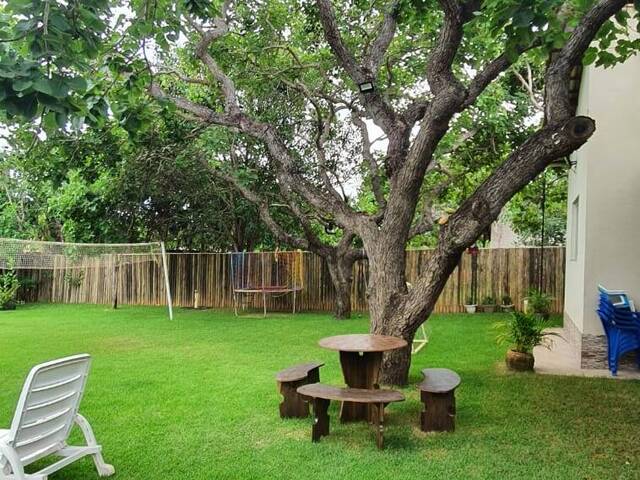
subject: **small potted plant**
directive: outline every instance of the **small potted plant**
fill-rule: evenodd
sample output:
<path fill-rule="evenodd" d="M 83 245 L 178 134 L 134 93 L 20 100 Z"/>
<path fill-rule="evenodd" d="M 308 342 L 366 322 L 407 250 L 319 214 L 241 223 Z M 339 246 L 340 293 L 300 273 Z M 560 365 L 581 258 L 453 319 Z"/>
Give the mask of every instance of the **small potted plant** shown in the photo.
<path fill-rule="evenodd" d="M 535 360 L 533 354 L 534 347 L 541 345 L 549 348 L 551 345 L 550 336 L 559 336 L 557 333 L 544 331 L 549 327 L 548 321 L 538 315 L 531 313 L 513 312 L 508 320 L 498 323 L 497 326 L 500 332 L 497 338 L 499 344 L 509 343 L 510 348 L 507 352 L 505 360 L 508 368 L 514 371 L 533 371 Z"/>
<path fill-rule="evenodd" d="M 545 320 L 549 319 L 553 297 L 541 291 L 533 289 L 529 291 L 529 293 L 525 300 L 525 312 L 534 314 L 539 316 Z"/>
<path fill-rule="evenodd" d="M 494 313 L 497 307 L 495 298 L 491 296 L 487 296 L 483 299 L 482 304 L 482 311 L 486 313 Z"/>
<path fill-rule="evenodd" d="M 474 298 L 472 296 L 468 296 L 466 302 L 464 306 L 466 311 L 466 312 L 471 314 L 476 313 L 477 308 L 477 304 L 474 302 Z"/>
<path fill-rule="evenodd" d="M 17 277 L 14 272 L 10 271 L 0 276 L 0 310 L 15 310 L 16 306 L 16 297 L 20 284 Z"/>
<path fill-rule="evenodd" d="M 501 306 L 501 310 L 506 313 L 510 313 L 514 311 L 514 307 L 513 302 L 511 298 L 508 294 L 504 294 L 501 299 L 502 301 Z"/>

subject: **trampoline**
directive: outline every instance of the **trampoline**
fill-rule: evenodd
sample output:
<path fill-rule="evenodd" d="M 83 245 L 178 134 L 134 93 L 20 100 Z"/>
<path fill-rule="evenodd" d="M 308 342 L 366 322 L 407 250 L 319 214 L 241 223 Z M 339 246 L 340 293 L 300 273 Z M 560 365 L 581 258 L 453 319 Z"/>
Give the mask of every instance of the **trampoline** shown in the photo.
<path fill-rule="evenodd" d="M 239 309 L 245 310 L 247 306 L 247 297 L 262 295 L 263 316 L 267 315 L 267 297 L 292 295 L 292 313 L 296 313 L 297 294 L 303 290 L 302 251 L 292 251 L 284 252 L 276 251 L 274 252 L 234 252 L 230 254 L 231 279 L 233 295 L 234 311 L 237 317 Z"/>

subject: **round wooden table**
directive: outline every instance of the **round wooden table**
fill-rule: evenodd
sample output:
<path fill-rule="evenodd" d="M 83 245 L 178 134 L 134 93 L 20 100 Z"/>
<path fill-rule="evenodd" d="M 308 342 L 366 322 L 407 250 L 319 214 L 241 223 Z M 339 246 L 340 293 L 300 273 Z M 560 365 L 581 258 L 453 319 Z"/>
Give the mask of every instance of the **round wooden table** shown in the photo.
<path fill-rule="evenodd" d="M 378 382 L 383 352 L 407 347 L 407 342 L 403 339 L 391 336 L 366 334 L 353 334 L 328 337 L 320 340 L 319 345 L 324 348 L 339 351 L 341 365 L 345 382 L 348 386 L 354 388 L 375 389 L 379 388 Z M 340 417 L 342 422 L 369 419 L 368 405 L 360 404 L 346 401 L 342 403 Z"/>

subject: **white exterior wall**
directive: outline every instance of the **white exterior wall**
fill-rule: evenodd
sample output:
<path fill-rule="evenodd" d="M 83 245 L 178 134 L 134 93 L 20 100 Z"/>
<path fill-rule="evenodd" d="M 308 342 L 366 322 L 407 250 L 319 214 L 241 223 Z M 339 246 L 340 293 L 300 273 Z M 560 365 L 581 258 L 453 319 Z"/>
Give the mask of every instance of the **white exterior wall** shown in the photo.
<path fill-rule="evenodd" d="M 490 244 L 491 248 L 511 248 L 519 246 L 519 237 L 508 223 L 503 223 L 499 219 L 491 225 L 491 239 Z"/>
<path fill-rule="evenodd" d="M 623 64 L 607 69 L 590 66 L 584 69 L 579 102 L 578 113 L 592 117 L 597 122 L 594 136 L 571 158 L 578 163 L 569 173 L 567 236 L 567 254 L 565 296 L 565 328 L 569 319 L 580 333 L 587 335 L 604 335 L 602 327 L 595 311 L 597 300 L 597 285 L 601 283 L 608 288 L 627 290 L 636 303 L 640 303 L 640 56 L 635 56 Z M 577 237 L 573 229 L 575 213 L 571 205 L 579 196 L 579 207 Z M 572 251 L 575 244 L 578 252 Z"/>

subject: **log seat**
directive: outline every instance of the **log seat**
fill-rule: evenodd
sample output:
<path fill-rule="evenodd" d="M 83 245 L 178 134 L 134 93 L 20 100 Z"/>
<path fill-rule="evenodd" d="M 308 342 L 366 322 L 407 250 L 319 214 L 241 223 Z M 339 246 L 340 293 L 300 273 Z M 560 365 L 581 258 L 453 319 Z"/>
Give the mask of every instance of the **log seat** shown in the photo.
<path fill-rule="evenodd" d="M 421 415 L 421 427 L 422 431 L 429 432 L 437 431 L 438 432 L 447 431 L 452 432 L 455 428 L 455 416 L 456 412 L 455 395 L 455 390 L 461 382 L 459 375 L 454 371 L 444 368 L 430 368 L 422 370 L 424 379 L 418 386 L 421 392 L 421 399 L 424 404 L 425 408 Z"/>
<path fill-rule="evenodd" d="M 276 374 L 276 379 L 279 392 L 282 394 L 283 399 L 279 406 L 280 418 L 305 418 L 309 416 L 309 408 L 308 401 L 299 395 L 296 391 L 298 387 L 311 383 L 316 383 L 320 381 L 319 370 L 324 364 L 319 362 L 311 362 L 290 367 L 281 371 Z"/>

